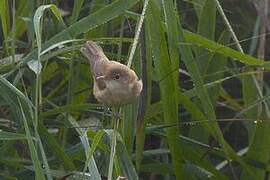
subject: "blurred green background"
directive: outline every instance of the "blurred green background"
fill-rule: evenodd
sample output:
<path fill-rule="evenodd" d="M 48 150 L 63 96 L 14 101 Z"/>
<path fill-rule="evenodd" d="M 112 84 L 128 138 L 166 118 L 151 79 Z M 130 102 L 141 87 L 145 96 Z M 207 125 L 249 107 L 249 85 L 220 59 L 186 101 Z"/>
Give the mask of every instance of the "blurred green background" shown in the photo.
<path fill-rule="evenodd" d="M 270 27 L 268 0 L 98 0 L 0 0 L 0 152 L 0 179 L 89 179 L 93 180 L 126 178 L 130 180 L 135 179 L 160 180 L 179 179 L 203 179 L 264 180 L 269 179 L 270 132 L 269 87 L 268 77 L 269 63 L 269 40 L 268 36 Z M 108 109 L 97 102 L 92 93 L 93 81 L 88 63 L 78 50 L 88 40 L 99 42 L 109 58 L 125 64 L 129 62 L 144 84 L 143 92 L 138 100 L 132 104 L 124 106 L 119 109 Z"/>

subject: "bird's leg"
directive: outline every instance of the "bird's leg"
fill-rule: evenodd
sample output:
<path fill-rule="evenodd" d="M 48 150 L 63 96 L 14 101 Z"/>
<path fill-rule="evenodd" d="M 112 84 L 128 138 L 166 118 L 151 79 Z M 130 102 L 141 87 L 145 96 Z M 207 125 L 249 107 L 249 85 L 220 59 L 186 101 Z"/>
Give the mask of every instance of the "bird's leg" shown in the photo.
<path fill-rule="evenodd" d="M 117 119 L 118 120 L 122 119 L 121 110 L 121 108 L 119 107 L 114 107 L 114 111 L 112 111 L 112 117 L 115 117 L 112 119 Z"/>
<path fill-rule="evenodd" d="M 114 119 L 121 119 L 122 117 L 120 110 L 120 108 L 114 107 L 114 109 L 112 110 L 107 106 L 103 106 L 104 114 L 104 116 L 109 116 Z"/>
<path fill-rule="evenodd" d="M 107 125 L 107 122 L 109 122 L 108 119 L 109 121 L 109 117 L 111 117 L 111 112 L 109 107 L 104 105 L 103 106 L 103 118 L 102 118 L 104 123 L 105 121 Z"/>
<path fill-rule="evenodd" d="M 109 107 L 105 106 L 103 106 L 104 114 L 104 115 L 111 116 L 111 111 Z"/>

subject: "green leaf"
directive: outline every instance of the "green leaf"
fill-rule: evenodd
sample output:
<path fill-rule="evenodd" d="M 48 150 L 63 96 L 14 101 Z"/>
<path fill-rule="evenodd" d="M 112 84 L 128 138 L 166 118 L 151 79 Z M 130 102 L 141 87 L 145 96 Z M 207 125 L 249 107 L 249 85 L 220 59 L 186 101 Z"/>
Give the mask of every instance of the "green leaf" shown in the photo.
<path fill-rule="evenodd" d="M 38 54 L 37 58 L 34 59 L 27 63 L 31 70 L 33 70 L 36 74 L 40 74 L 42 68 L 41 65 L 40 58 L 41 54 L 42 34 L 42 19 L 44 12 L 46 9 L 50 9 L 57 19 L 63 23 L 63 20 L 61 15 L 58 9 L 55 5 L 51 4 L 52 5 L 46 5 L 40 6 L 36 11 L 33 20 L 34 25 L 34 29 L 36 37 L 38 50 Z M 37 61 L 38 61 L 38 63 L 34 62 Z"/>
<path fill-rule="evenodd" d="M 46 129 L 42 123 L 40 123 L 39 126 L 39 131 L 41 138 L 45 144 L 47 144 L 50 149 L 57 157 L 63 161 L 63 165 L 69 170 L 75 170 L 75 167 L 70 157 L 66 155 L 64 151 L 63 151 L 61 147 L 51 134 L 49 134 L 47 129 Z"/>
<path fill-rule="evenodd" d="M 199 21 L 197 29 L 197 33 L 202 36 L 210 40 L 214 40 L 215 39 L 216 19 L 216 6 L 214 0 L 205 0 L 199 17 Z M 196 52 L 197 52 L 196 55 L 198 63 L 198 64 L 203 76 L 206 72 L 207 68 L 210 58 L 209 59 L 210 55 L 208 51 L 203 48 L 199 47 Z"/>
<path fill-rule="evenodd" d="M 20 140 L 27 139 L 26 135 L 17 133 L 13 133 L 0 130 L 0 140 Z"/>
<path fill-rule="evenodd" d="M 171 60 L 168 53 L 168 49 L 166 41 L 164 35 L 164 31 L 161 18 L 161 13 L 154 1 L 150 1 L 146 18 L 146 36 L 149 36 L 151 45 L 152 54 L 154 58 L 154 63 L 157 70 L 159 79 L 163 79 L 159 84 L 161 92 L 162 105 L 164 114 L 164 124 L 178 124 L 178 111 L 177 94 L 176 89 L 178 88 L 175 82 L 175 78 L 174 74 L 170 73 L 172 70 Z M 182 153 L 180 144 L 176 141 L 179 131 L 177 127 L 167 129 L 167 138 L 172 157 L 172 159 L 175 171 L 176 179 L 182 179 L 184 176 L 182 169 Z"/>
<path fill-rule="evenodd" d="M 192 52 L 191 48 L 185 46 L 181 46 L 180 49 L 183 60 L 192 79 L 195 87 L 197 96 L 200 100 L 204 113 L 207 119 L 214 121 L 216 118 L 215 112 L 208 93 L 205 88 L 203 84 L 203 79 L 200 73 L 197 63 L 194 58 Z M 216 49 L 215 52 L 224 51 L 232 56 L 238 57 L 240 61 L 254 65 L 260 65 L 265 64 L 255 58 L 251 57 L 252 56 L 245 55 L 239 52 L 218 44 L 194 34 L 183 30 L 181 26 L 179 26 L 179 30 L 181 41 L 182 43 L 186 43 L 186 39 L 193 42 L 197 42 L 205 47 L 207 45 L 211 49 Z M 224 151 L 227 159 L 233 159 L 239 162 L 249 173 L 254 179 L 256 177 L 248 165 L 239 157 L 225 140 L 221 131 L 217 123 L 213 122 L 214 123 L 204 124 L 204 128 L 208 131 L 218 140 Z"/>
<path fill-rule="evenodd" d="M 8 35 L 10 31 L 10 19 L 9 12 L 10 14 L 9 9 L 10 9 L 9 7 L 8 0 L 4 0 L 0 1 L 0 15 L 2 26 L 2 30 L 4 35 L 4 39 L 6 40 L 8 39 Z"/>
<path fill-rule="evenodd" d="M 117 0 L 112 3 L 104 7 L 92 14 L 78 21 L 62 31 L 43 44 L 42 49 L 45 49 L 59 42 L 72 39 L 79 35 L 97 27 L 98 26 L 108 22 L 108 21 L 117 17 L 124 13 L 127 9 L 131 8 L 138 0 Z M 22 65 L 35 58 L 38 50 L 34 50 L 23 59 L 23 63 L 18 66 Z"/>
<path fill-rule="evenodd" d="M 247 65 L 256 66 L 263 66 L 268 69 L 269 69 L 269 62 L 266 62 L 258 59 L 246 54 L 244 54 L 240 52 L 223 45 L 217 43 L 213 41 L 207 39 L 201 36 L 188 31 L 183 31 L 183 36 L 185 37 L 186 41 L 196 45 L 199 46 L 203 47 L 209 50 L 214 53 L 218 53 L 223 55 L 227 57 L 231 57 L 232 59 L 233 60 L 241 62 Z M 181 47 L 185 48 L 182 46 L 180 43 Z"/>
<path fill-rule="evenodd" d="M 76 21 L 78 18 L 81 10 L 83 6 L 84 0 L 76 0 L 78 1 L 74 1 L 74 5 L 73 7 L 71 19 L 71 23 L 77 22 Z"/>
<path fill-rule="evenodd" d="M 26 118 L 20 101 L 18 97 L 18 101 L 22 115 L 23 122 L 25 130 L 28 143 L 31 156 L 33 163 L 34 166 L 36 179 L 45 180 L 45 177 L 42 170 L 41 164 L 39 160 L 37 151 L 33 141 L 32 138 L 29 127 L 28 126 Z"/>
<path fill-rule="evenodd" d="M 102 139 L 102 138 L 105 133 L 103 130 L 99 130 L 95 135 L 93 140 L 91 140 L 92 144 L 91 142 L 91 147 L 87 155 L 87 159 L 86 159 L 83 171 L 83 175 L 86 172 L 87 168 L 89 165 L 90 161 L 93 157 L 93 155 L 95 151 L 98 146 L 98 145 Z"/>

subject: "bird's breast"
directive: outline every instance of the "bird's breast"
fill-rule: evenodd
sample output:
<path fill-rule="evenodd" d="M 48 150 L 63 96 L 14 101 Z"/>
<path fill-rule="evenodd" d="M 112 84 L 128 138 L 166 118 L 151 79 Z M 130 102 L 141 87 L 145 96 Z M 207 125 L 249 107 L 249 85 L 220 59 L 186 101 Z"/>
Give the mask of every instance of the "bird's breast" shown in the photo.
<path fill-rule="evenodd" d="M 106 88 L 102 90 L 98 88 L 97 84 L 94 84 L 94 94 L 98 101 L 106 105 L 111 106 L 119 106 L 124 104 L 131 103 L 139 94 L 140 93 L 135 93 L 134 90 L 135 84 L 132 83 L 128 84 L 118 82 L 118 81 L 111 80 L 105 82 L 106 86 Z"/>

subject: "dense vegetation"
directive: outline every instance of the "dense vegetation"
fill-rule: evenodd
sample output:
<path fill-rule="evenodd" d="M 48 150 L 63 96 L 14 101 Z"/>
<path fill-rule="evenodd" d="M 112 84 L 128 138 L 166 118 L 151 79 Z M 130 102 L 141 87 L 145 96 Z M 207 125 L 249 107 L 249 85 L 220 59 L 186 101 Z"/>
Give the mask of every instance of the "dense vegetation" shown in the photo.
<path fill-rule="evenodd" d="M 0 0 L 0 7 L 0 141 L 0 179 L 90 179 L 94 180 L 124 178 L 131 179 L 252 179 L 268 179 L 270 147 L 269 98 L 269 88 L 265 72 L 269 70 L 269 63 L 263 59 L 269 57 L 266 36 L 269 29 L 268 12 L 268 1 L 224 0 L 176 0 L 112 0 L 78 0 L 74 1 L 48 0 Z M 108 109 L 98 103 L 92 95 L 92 79 L 88 63 L 78 49 L 89 39 L 99 42 L 104 49 L 107 56 L 124 64 L 130 64 L 144 82 L 143 92 L 136 103 L 119 108 Z"/>

